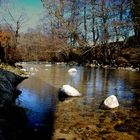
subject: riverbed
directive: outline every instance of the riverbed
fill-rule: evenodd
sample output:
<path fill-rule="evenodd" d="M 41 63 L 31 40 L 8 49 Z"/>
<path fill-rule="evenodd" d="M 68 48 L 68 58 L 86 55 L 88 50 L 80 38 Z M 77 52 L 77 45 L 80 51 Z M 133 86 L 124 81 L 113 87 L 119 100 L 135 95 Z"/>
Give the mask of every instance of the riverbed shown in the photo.
<path fill-rule="evenodd" d="M 71 66 L 64 64 L 27 64 L 22 67 L 28 70 L 29 74 L 29 78 L 25 80 L 18 85 L 18 89 L 22 92 L 17 99 L 16 102 L 17 105 L 24 108 L 26 112 L 28 119 L 28 126 L 32 131 L 31 138 L 44 139 L 51 139 L 55 140 L 58 139 L 75 140 L 73 139 L 84 140 L 104 139 L 111 140 L 109 139 L 116 140 L 116 139 L 123 140 L 127 140 L 140 139 L 140 111 L 139 113 L 140 105 L 140 73 L 138 72 L 125 71 L 121 70 L 98 68 L 94 68 L 79 66 Z M 69 84 L 78 90 L 82 95 L 81 97 L 68 98 L 61 100 L 58 97 L 58 92 L 60 87 L 65 84 Z M 120 105 L 117 109 L 107 110 L 100 109 L 100 105 L 104 99 L 110 95 L 115 95 L 118 99 Z M 68 74 L 68 70 L 73 67 L 77 69 L 77 73 L 75 76 L 71 76 Z"/>

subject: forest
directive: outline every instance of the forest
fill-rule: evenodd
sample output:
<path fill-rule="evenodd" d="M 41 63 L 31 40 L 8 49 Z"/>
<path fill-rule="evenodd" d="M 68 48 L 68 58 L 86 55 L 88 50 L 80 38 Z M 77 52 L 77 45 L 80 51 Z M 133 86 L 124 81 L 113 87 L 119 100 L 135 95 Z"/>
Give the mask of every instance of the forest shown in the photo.
<path fill-rule="evenodd" d="M 26 24 L 27 18 L 25 12 L 22 12 L 15 16 L 12 12 L 11 8 L 6 7 L 9 1 L 0 0 L 0 4 L 1 10 L 4 6 L 6 11 L 0 10 L 1 21 L 0 19 L 0 60 L 12 64 L 16 62 L 23 61 L 38 61 L 61 62 L 76 62 L 82 64 L 88 63 L 92 63 L 96 62 L 101 65 L 120 66 L 127 66 L 140 67 L 140 0 L 41 0 L 42 6 L 44 7 L 44 11 L 41 16 L 40 20 L 40 24 L 37 25 L 35 29 L 28 28 L 27 32 L 20 32 L 21 28 Z"/>

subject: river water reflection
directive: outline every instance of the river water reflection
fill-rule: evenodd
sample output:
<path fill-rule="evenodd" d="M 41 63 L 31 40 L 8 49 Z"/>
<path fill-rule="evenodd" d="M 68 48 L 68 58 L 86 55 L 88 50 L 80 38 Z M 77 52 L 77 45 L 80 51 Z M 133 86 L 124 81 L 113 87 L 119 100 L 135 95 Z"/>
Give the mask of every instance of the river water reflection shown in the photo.
<path fill-rule="evenodd" d="M 41 136 L 50 139 L 86 139 L 139 139 L 140 127 L 139 129 L 140 121 L 140 115 L 139 111 L 140 107 L 140 72 L 134 72 L 118 70 L 97 68 L 91 68 L 79 66 L 74 66 L 77 70 L 77 74 L 73 76 L 68 75 L 68 70 L 71 66 L 61 65 L 46 65 L 41 64 L 35 65 L 29 64 L 25 67 L 29 69 L 32 67 L 37 69 L 34 75 L 23 81 L 18 87 L 22 92 L 16 101 L 17 105 L 25 108 L 27 116 L 29 121 L 29 125 L 33 130 L 36 137 L 40 138 Z M 69 84 L 76 88 L 82 95 L 81 97 L 69 98 L 63 101 L 59 101 L 57 94 L 60 87 L 65 84 Z M 119 108 L 112 110 L 105 110 L 99 109 L 101 102 L 107 97 L 112 94 L 117 96 L 120 104 Z"/>

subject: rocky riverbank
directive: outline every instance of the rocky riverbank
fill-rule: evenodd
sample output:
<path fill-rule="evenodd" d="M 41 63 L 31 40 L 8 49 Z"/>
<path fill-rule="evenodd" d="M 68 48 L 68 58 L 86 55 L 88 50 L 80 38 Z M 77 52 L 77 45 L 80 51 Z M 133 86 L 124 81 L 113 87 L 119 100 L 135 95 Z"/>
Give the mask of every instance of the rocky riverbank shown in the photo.
<path fill-rule="evenodd" d="M 25 128 L 27 123 L 27 119 L 25 113 L 23 109 L 16 106 L 15 104 L 15 100 L 20 93 L 20 91 L 16 89 L 16 87 L 21 81 L 25 79 L 25 77 L 22 77 L 19 75 L 23 74 L 22 72 L 15 68 L 8 65 L 2 64 L 0 64 L 0 139 L 3 140 L 14 140 L 19 139 L 24 131 L 24 127 Z"/>

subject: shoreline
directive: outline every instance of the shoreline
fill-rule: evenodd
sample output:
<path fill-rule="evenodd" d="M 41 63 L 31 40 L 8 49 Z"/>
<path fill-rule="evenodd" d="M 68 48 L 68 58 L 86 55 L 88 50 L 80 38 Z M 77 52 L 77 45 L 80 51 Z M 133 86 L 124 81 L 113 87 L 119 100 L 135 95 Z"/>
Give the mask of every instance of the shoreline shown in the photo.
<path fill-rule="evenodd" d="M 16 107 L 15 100 L 21 92 L 16 88 L 18 84 L 24 80 L 26 78 L 21 76 L 14 73 L 19 73 L 16 71 L 18 70 L 7 65 L 5 68 L 0 67 L 0 139 L 5 140 L 10 140 L 8 139 L 14 140 L 22 138 L 21 136 L 24 131 L 25 131 L 24 129 L 26 126 L 27 122 L 27 118 L 25 112 L 26 111 L 22 108 L 17 106 Z M 11 69 L 11 71 L 6 70 L 6 68 L 9 69 Z M 15 69 L 15 71 L 13 70 Z M 4 64 L 3 65 L 4 67 Z"/>
<path fill-rule="evenodd" d="M 113 65 L 115 66 L 109 65 L 105 65 L 97 63 L 98 62 L 92 63 L 81 63 L 83 64 L 74 61 L 70 62 L 54 62 L 42 61 L 36 62 L 38 61 L 32 61 L 30 62 L 19 62 L 15 63 L 15 66 L 20 69 L 22 70 L 23 65 L 28 64 L 42 64 L 40 63 L 45 64 L 49 64 L 54 65 L 52 64 L 58 65 L 62 65 L 77 66 L 81 66 L 95 68 L 100 68 L 111 69 L 122 70 L 136 72 L 140 72 L 140 67 L 135 67 L 131 65 L 132 66 L 119 66 L 115 64 Z"/>

